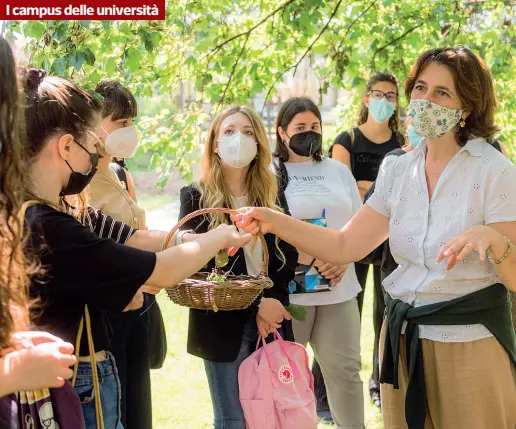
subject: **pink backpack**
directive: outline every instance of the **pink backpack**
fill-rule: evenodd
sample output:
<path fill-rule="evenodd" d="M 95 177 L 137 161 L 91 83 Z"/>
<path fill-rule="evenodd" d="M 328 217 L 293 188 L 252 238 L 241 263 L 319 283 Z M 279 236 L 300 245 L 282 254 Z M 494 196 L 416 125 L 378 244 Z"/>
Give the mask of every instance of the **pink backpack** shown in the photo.
<path fill-rule="evenodd" d="M 246 429 L 317 429 L 318 422 L 316 408 L 313 376 L 310 370 L 308 356 L 304 347 L 299 344 L 285 341 L 275 332 L 276 340 L 267 345 L 262 337 L 263 348 L 257 350 L 243 361 L 239 369 L 239 388 L 240 400 L 246 420 Z"/>

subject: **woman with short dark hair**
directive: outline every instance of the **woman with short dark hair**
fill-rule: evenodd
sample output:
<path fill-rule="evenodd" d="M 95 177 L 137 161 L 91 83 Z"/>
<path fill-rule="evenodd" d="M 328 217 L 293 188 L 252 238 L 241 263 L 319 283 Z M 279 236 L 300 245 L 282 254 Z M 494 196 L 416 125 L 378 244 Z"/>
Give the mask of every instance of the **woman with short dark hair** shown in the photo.
<path fill-rule="evenodd" d="M 466 48 L 443 48 L 426 51 L 415 61 L 405 85 L 406 96 L 410 98 L 409 109 L 416 131 L 425 138 L 416 148 L 380 170 L 374 194 L 346 226 L 339 232 L 306 224 L 262 208 L 251 208 L 234 217 L 238 226 L 254 233 L 259 225 L 263 232 L 272 232 L 304 251 L 310 250 L 314 256 L 339 264 L 359 260 L 389 237 L 391 253 L 399 266 L 384 282 L 387 308 L 381 343 L 382 410 L 386 429 L 405 427 L 416 429 L 436 427 L 460 429 L 513 429 L 516 424 L 514 401 L 516 394 L 516 341 L 511 319 L 508 289 L 516 292 L 516 199 L 514 195 L 516 167 L 486 141 L 498 130 L 494 120 L 497 103 L 492 79 L 487 67 L 479 57 Z"/>

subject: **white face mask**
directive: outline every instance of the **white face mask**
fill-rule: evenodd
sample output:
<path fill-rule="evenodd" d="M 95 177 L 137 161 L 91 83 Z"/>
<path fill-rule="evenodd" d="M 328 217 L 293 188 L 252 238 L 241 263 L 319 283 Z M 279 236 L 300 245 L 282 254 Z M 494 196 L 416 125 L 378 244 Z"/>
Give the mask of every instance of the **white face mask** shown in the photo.
<path fill-rule="evenodd" d="M 243 168 L 249 165 L 255 157 L 257 153 L 257 144 L 254 139 L 239 132 L 222 140 L 219 140 L 219 155 L 226 164 L 234 168 Z"/>
<path fill-rule="evenodd" d="M 121 128 L 109 133 L 103 128 L 102 129 L 108 134 L 105 141 L 105 149 L 106 153 L 118 158 L 131 158 L 135 152 L 139 142 L 138 135 L 134 126 L 130 126 Z"/>

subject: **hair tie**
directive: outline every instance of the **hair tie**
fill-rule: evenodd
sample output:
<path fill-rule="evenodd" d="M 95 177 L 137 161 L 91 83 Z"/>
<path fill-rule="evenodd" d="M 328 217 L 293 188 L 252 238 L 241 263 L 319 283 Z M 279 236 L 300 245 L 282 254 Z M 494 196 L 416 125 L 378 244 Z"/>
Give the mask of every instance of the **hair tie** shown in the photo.
<path fill-rule="evenodd" d="M 42 82 L 46 75 L 46 71 L 42 69 L 32 68 L 28 70 L 26 80 L 28 89 L 36 89 L 40 84 Z"/>

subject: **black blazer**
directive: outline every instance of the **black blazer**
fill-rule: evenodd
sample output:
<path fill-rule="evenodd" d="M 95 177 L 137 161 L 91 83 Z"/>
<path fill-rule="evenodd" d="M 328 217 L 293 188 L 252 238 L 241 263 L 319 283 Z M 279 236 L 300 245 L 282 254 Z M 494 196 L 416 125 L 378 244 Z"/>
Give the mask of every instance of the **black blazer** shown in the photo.
<path fill-rule="evenodd" d="M 256 317 L 258 300 L 246 310 L 224 311 L 209 311 L 190 309 L 189 317 L 187 352 L 207 360 L 218 362 L 231 362 L 235 360 L 240 349 L 245 323 L 249 317 Z M 298 257 L 297 249 L 280 239 L 278 247 L 285 257 L 285 264 L 278 253 L 276 246 L 276 236 L 266 233 L 265 238 L 270 257 L 269 264 L 269 276 L 274 283 L 272 288 L 264 290 L 264 296 L 277 299 L 285 305 L 289 305 L 289 295 L 288 284 L 294 278 Z M 200 193 L 194 184 L 182 188 L 180 194 L 180 219 L 200 208 Z M 247 275 L 247 269 L 243 249 L 239 249 L 234 257 L 230 257 L 228 266 L 233 266 L 232 272 L 237 275 Z M 187 222 L 181 229 L 186 230 L 193 230 L 198 233 L 203 233 L 208 231 L 209 220 L 205 217 L 199 216 Z M 286 340 L 294 341 L 291 321 L 284 320 L 282 326 Z M 288 205 L 282 192 L 278 199 L 278 205 L 288 213 Z M 207 264 L 204 270 L 211 271 L 215 264 L 214 259 Z"/>

